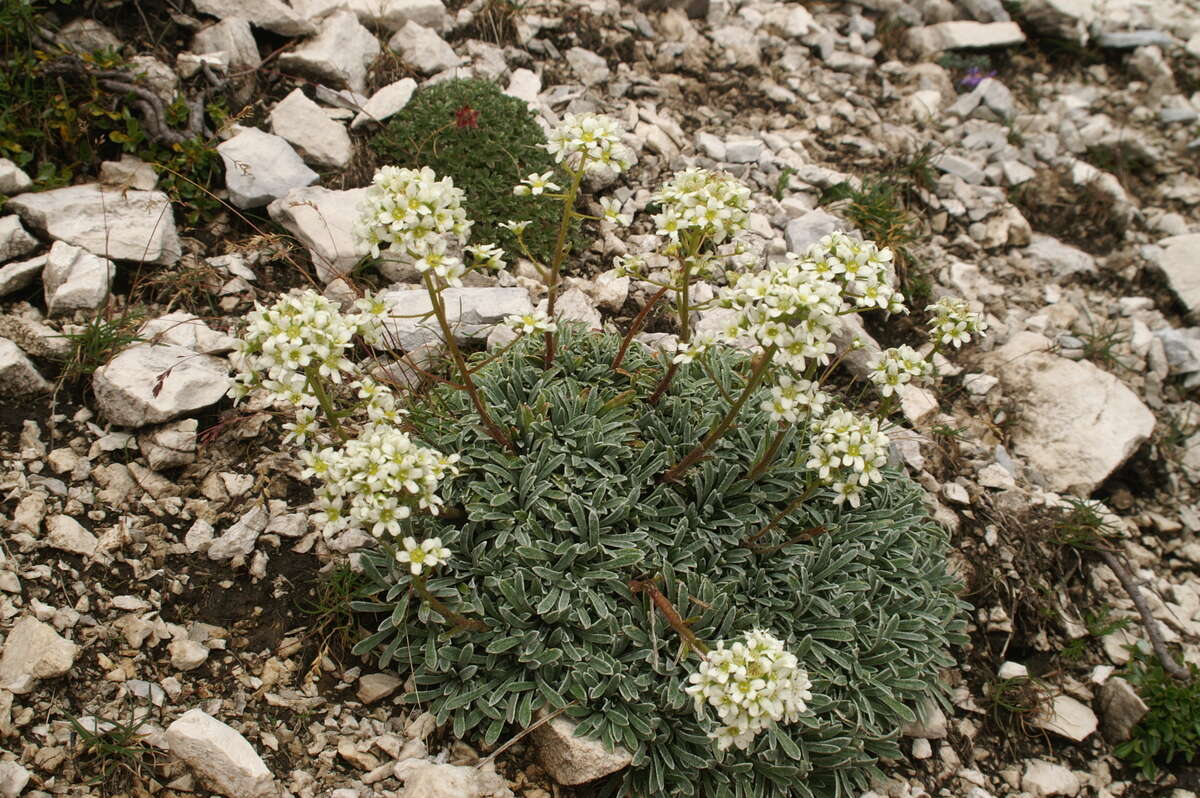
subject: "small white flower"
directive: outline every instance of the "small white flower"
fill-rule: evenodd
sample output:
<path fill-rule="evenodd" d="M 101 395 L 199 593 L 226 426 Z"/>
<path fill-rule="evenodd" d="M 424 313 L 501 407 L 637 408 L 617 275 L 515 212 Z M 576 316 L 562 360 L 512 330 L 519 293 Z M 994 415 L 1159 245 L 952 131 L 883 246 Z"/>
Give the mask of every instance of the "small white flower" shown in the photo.
<path fill-rule="evenodd" d="M 553 332 L 557 330 L 557 324 L 548 318 L 544 312 L 540 311 L 533 312 L 521 315 L 514 314 L 506 317 L 504 321 L 505 325 L 516 332 L 524 334 L 530 334 L 538 332 Z"/>
<path fill-rule="evenodd" d="M 464 250 L 472 256 L 472 267 L 493 270 L 502 270 L 506 264 L 503 257 L 504 251 L 496 245 L 490 244 L 469 245 Z"/>
<path fill-rule="evenodd" d="M 599 201 L 603 211 L 603 219 L 607 222 L 621 226 L 628 226 L 631 221 L 631 217 L 621 212 L 622 208 L 622 204 L 619 200 L 611 198 L 601 198 Z"/>
<path fill-rule="evenodd" d="M 432 538 L 424 540 L 419 543 L 412 537 L 405 537 L 403 541 L 403 548 L 397 552 L 396 557 L 397 561 L 403 564 L 408 564 L 412 576 L 419 576 L 423 570 L 432 569 L 449 561 L 451 554 L 450 550 L 444 547 L 440 538 Z"/>
<path fill-rule="evenodd" d="M 509 230 L 515 235 L 519 237 L 522 235 L 530 223 L 529 220 L 519 221 L 510 220 L 499 224 L 500 226 Z"/>
<path fill-rule="evenodd" d="M 561 190 L 560 186 L 552 181 L 553 172 L 548 172 L 541 174 L 531 174 L 512 190 L 515 195 L 529 195 L 538 196 L 546 192 L 556 192 Z"/>

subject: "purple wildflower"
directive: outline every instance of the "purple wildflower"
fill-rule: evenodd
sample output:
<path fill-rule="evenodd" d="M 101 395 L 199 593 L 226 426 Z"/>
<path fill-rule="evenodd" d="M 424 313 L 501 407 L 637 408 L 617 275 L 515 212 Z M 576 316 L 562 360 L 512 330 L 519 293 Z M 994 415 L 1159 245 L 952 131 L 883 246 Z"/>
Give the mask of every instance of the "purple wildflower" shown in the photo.
<path fill-rule="evenodd" d="M 969 89 L 975 89 L 982 81 L 996 76 L 997 72 L 994 70 L 984 73 L 980 67 L 974 66 L 969 68 L 965 76 L 959 80 L 959 85 Z"/>

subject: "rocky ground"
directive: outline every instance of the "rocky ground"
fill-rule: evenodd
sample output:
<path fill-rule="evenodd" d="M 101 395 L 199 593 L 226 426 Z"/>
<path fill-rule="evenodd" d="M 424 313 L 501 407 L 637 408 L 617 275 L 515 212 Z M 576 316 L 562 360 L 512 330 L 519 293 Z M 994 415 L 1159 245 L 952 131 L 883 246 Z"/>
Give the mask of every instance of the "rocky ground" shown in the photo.
<path fill-rule="evenodd" d="M 548 725 L 501 751 L 478 751 L 401 701 L 403 681 L 350 654 L 358 622 L 337 603 L 356 588 L 347 557 L 363 540 L 328 536 L 308 520 L 310 494 L 263 407 L 228 404 L 230 333 L 253 303 L 312 279 L 337 296 L 362 253 L 350 232 L 356 206 L 375 165 L 365 139 L 424 82 L 469 75 L 493 78 L 553 122 L 566 112 L 601 111 L 623 119 L 639 164 L 611 194 L 638 213 L 664 176 L 691 165 L 726 168 L 755 189 L 757 246 L 768 256 L 802 248 L 830 230 L 870 229 L 872 190 L 889 186 L 910 219 L 885 217 L 908 259 L 906 288 L 917 298 L 957 293 L 987 313 L 991 336 L 950 364 L 942 395 L 908 394 L 897 454 L 930 494 L 935 514 L 954 531 L 955 558 L 975 610 L 970 643 L 944 678 L 954 687 L 954 712 L 907 730 L 910 758 L 885 765 L 893 779 L 875 790 L 885 796 L 1193 796 L 1200 770 L 1179 764 L 1148 782 L 1111 754 L 1146 708 L 1115 670 L 1146 630 L 1111 564 L 1094 551 L 1095 533 L 1107 535 L 1166 640 L 1200 665 L 1200 326 L 1200 161 L 1200 6 L 1192 0 L 962 0 L 864 0 L 842 3 L 704 0 L 636 4 L 605 0 L 527 4 L 409 0 L 196 0 L 145 18 L 137 2 L 61 10 L 48 36 L 79 51 L 112 45 L 140 59 L 139 86 L 169 102 L 180 80 L 202 75 L 246 109 L 218 134 L 225 184 L 212 187 L 228 208 L 213 221 L 191 226 L 136 158 L 108 162 L 76 185 L 32 193 L 30 175 L 0 160 L 0 379 L 5 533 L 0 540 L 0 796 L 220 793 L 229 796 L 587 796 L 591 788 L 566 786 L 622 766 Z M 605 235 L 584 255 L 561 306 L 576 319 L 623 328 L 650 292 L 610 272 L 613 256 L 654 249 L 639 222 L 625 240 Z M 464 336 L 483 341 L 502 316 L 533 307 L 541 289 L 517 267 L 514 275 L 462 288 L 451 303 Z M 1104 505 L 1073 527 L 1062 522 L 1065 497 L 1095 497 Z M 400 313 L 418 311 L 423 292 L 399 283 L 388 294 Z M 393 332 L 408 350 L 431 341 L 416 321 L 397 321 Z M 148 309 L 142 327 L 97 324 L 135 306 Z M 884 347 L 910 338 L 904 324 L 868 330 Z"/>

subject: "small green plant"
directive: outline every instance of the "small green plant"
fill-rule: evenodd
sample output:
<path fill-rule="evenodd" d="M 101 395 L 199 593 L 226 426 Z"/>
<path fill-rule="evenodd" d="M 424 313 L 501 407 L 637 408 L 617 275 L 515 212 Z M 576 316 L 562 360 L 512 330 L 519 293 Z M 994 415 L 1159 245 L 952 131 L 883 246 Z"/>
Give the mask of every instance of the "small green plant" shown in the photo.
<path fill-rule="evenodd" d="M 530 173 L 556 172 L 555 161 L 546 149 L 546 138 L 527 103 L 508 95 L 490 80 L 464 79 L 442 82 L 418 91 L 407 106 L 372 140 L 372 146 L 385 160 L 403 167 L 431 167 L 439 177 L 449 177 L 466 193 L 465 206 L 473 224 L 470 239 L 474 243 L 496 243 L 513 257 L 522 254 L 513 232 L 501 225 L 511 220 L 528 220 L 530 224 L 524 235 L 525 244 L 537 258 L 548 261 L 554 249 L 560 212 L 558 203 L 546 197 L 518 197 L 512 191 Z"/>
<path fill-rule="evenodd" d="M 102 795 L 108 795 L 142 783 L 166 757 L 144 740 L 147 731 L 144 727 L 152 712 L 148 708 L 139 716 L 135 708 L 131 708 L 129 720 L 93 718 L 91 723 L 86 724 L 74 716 L 68 716 L 68 720 L 78 739 L 78 751 L 74 762 L 88 786 L 98 789 Z"/>
<path fill-rule="evenodd" d="M 1186 454 L 1188 448 L 1192 445 L 1190 441 L 1200 430 L 1200 416 L 1194 415 L 1189 407 L 1185 407 L 1182 411 L 1168 411 L 1165 425 L 1160 427 L 1159 438 L 1159 446 L 1165 455 L 1176 462 L 1180 461 Z"/>
<path fill-rule="evenodd" d="M 1029 734 L 1033 719 L 1043 710 L 1047 697 L 1046 688 L 1040 681 L 1029 676 L 1018 676 L 1007 678 L 996 677 L 986 685 L 985 691 L 990 717 L 999 727 L 1009 731 Z"/>
<path fill-rule="evenodd" d="M 782 200 L 789 187 L 790 179 L 793 174 L 797 171 L 791 167 L 784 167 L 777 180 L 773 193 L 774 198 L 778 201 Z"/>
<path fill-rule="evenodd" d="M 106 363 L 121 348 L 141 340 L 136 331 L 144 317 L 142 311 L 135 309 L 126 309 L 111 317 L 107 311 L 101 311 L 86 322 L 81 330 L 60 335 L 72 345 L 72 353 L 62 367 L 61 379 L 74 380 L 91 374 Z"/>
<path fill-rule="evenodd" d="M 1147 779 L 1156 778 L 1160 767 L 1178 762 L 1191 763 L 1200 753 L 1200 670 L 1193 664 L 1186 664 L 1189 680 L 1176 678 L 1166 672 L 1161 661 L 1153 655 L 1135 648 L 1131 660 L 1121 675 L 1128 680 L 1148 707 L 1148 713 L 1133 729 L 1130 739 L 1118 745 L 1114 750 L 1115 755 L 1126 760 Z"/>
<path fill-rule="evenodd" d="M 349 563 L 339 563 L 320 573 L 313 588 L 313 596 L 298 601 L 298 609 L 309 618 L 308 635 L 317 642 L 316 662 L 331 652 L 349 652 L 365 634 L 359 622 L 362 616 L 354 611 L 354 603 L 367 597 L 365 590 L 368 583 L 366 577 L 352 568 Z"/>
<path fill-rule="evenodd" d="M 1052 526 L 1051 540 L 1058 544 L 1084 550 L 1095 550 L 1117 536 L 1118 531 L 1102 512 L 1103 506 L 1090 500 L 1073 497 L 1065 497 L 1066 506 L 1060 511 Z"/>

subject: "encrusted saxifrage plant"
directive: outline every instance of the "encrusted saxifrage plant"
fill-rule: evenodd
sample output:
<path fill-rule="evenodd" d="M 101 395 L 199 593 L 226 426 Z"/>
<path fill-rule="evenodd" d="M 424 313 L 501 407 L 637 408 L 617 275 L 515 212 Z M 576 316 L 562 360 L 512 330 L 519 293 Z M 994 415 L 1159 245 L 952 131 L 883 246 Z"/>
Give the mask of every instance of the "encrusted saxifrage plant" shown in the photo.
<path fill-rule="evenodd" d="M 620 265 L 658 288 L 624 337 L 586 331 L 553 313 L 569 251 L 564 231 L 549 261 L 533 260 L 547 287 L 549 312 L 510 317 L 516 340 L 497 350 L 470 356 L 457 345 L 441 294 L 472 268 L 503 267 L 489 246 L 455 254 L 468 229 L 459 188 L 425 169 L 383 169 L 369 192 L 360 233 L 377 249 L 402 253 L 421 272 L 452 368 L 400 415 L 387 388 L 358 375 L 345 357 L 356 334 L 370 342 L 387 311 L 368 296 L 357 313 L 342 315 L 314 295 L 290 296 L 253 319 L 244 352 L 251 384 L 300 407 L 290 437 L 309 446 L 306 473 L 322 481 L 320 522 L 365 528 L 382 540 L 360 555 L 374 598 L 355 607 L 381 615 L 378 630 L 355 649 L 411 674 L 417 689 L 408 696 L 460 735 L 477 734 L 489 744 L 542 711 L 564 713 L 578 722 L 577 732 L 629 750 L 634 764 L 607 786 L 623 796 L 844 796 L 865 789 L 881 757 L 898 757 L 897 732 L 924 699 L 944 700 L 936 671 L 953 663 L 948 647 L 961 639 L 961 604 L 946 568 L 946 535 L 923 508 L 920 489 L 888 463 L 894 394 L 909 382 L 932 376 L 928 354 L 967 342 L 987 325 L 962 302 L 937 302 L 926 354 L 904 346 L 883 352 L 869 373 L 883 399 L 877 413 L 865 413 L 827 388 L 838 359 L 832 336 L 845 313 L 903 311 L 903 298 L 892 286 L 889 250 L 848 235 L 834 233 L 803 253 L 759 266 L 737 241 L 752 210 L 748 191 L 728 175 L 694 169 L 676 176 L 656 196 L 655 224 L 672 267 L 647 275 L 635 256 Z M 615 121 L 579 114 L 549 136 L 550 150 L 570 179 L 564 188 L 548 173 L 531 174 L 515 193 L 561 200 L 560 233 L 583 215 L 576 209 L 585 173 L 594 168 L 623 169 L 630 161 Z M 670 299 L 679 332 L 675 353 L 652 351 L 635 339 L 656 302 Z M 697 336 L 693 313 L 723 309 L 723 327 Z M 693 299 L 700 280 L 725 283 L 711 303 Z M 320 306 L 322 334 L 307 332 L 308 304 Z M 614 201 L 601 202 L 608 223 L 629 222 Z M 526 226 L 510 223 L 520 242 Z"/>

